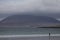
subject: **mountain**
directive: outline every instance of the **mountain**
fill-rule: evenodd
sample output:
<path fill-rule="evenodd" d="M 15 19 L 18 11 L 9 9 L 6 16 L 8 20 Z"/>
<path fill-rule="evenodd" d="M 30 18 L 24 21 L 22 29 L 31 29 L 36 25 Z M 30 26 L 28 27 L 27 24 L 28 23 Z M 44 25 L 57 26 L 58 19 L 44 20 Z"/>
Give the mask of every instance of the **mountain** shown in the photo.
<path fill-rule="evenodd" d="M 31 26 L 44 26 L 52 24 L 51 25 L 53 24 L 54 26 L 55 24 L 60 22 L 60 21 L 59 21 L 54 18 L 46 16 L 40 16 L 28 15 L 12 15 L 14 16 L 10 16 L 0 22 L 0 26 L 4 26 L 2 25 L 7 26 L 28 26 L 26 27 Z"/>

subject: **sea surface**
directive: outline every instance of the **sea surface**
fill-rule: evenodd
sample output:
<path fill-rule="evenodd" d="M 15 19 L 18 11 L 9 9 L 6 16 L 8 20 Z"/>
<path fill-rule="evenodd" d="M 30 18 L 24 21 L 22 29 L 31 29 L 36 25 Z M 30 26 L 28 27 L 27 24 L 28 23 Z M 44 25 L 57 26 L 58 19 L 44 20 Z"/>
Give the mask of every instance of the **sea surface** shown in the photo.
<path fill-rule="evenodd" d="M 48 33 L 55 34 L 60 34 L 60 28 L 14 28 L 16 29 L 12 28 L 8 29 L 10 28 L 0 28 L 0 35 L 24 35 L 37 34 L 50 34 Z"/>

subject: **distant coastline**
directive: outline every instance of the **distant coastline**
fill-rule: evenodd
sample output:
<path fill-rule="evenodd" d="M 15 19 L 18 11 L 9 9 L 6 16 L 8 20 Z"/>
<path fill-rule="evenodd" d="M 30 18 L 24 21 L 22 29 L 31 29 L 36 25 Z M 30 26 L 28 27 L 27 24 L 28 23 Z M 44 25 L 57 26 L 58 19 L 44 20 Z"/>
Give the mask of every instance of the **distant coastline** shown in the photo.
<path fill-rule="evenodd" d="M 36 27 L 39 28 L 60 28 L 60 27 Z"/>

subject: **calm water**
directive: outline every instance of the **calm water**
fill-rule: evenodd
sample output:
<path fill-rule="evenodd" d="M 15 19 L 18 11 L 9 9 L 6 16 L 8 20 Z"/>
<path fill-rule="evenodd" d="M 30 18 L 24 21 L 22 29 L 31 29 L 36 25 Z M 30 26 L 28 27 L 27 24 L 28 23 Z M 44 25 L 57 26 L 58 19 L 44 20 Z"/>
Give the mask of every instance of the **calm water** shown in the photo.
<path fill-rule="evenodd" d="M 55 34 L 60 34 L 60 28 L 25 28 L 13 29 L 8 29 L 4 28 L 6 29 L 0 29 L 0 35 L 20 35 L 33 34 L 46 34 L 50 33 Z"/>

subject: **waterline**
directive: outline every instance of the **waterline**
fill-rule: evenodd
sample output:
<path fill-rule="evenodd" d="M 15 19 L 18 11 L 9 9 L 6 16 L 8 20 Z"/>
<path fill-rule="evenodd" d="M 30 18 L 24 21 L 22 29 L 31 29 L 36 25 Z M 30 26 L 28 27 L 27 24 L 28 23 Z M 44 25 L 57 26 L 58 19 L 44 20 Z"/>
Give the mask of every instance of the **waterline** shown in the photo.
<path fill-rule="evenodd" d="M 41 37 L 48 36 L 50 35 L 48 34 L 33 34 L 31 35 L 0 35 L 0 38 L 4 38 L 15 37 Z M 60 34 L 51 34 L 50 36 L 60 36 Z"/>

